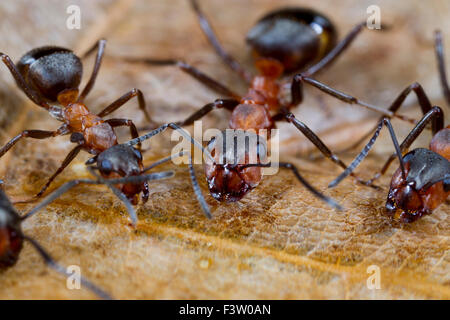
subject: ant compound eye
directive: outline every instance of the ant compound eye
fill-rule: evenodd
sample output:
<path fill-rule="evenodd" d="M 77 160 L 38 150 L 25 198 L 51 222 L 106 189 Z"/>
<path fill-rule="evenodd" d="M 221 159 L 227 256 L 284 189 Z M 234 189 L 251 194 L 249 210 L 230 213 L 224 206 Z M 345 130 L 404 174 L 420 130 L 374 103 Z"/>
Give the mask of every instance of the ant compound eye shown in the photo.
<path fill-rule="evenodd" d="M 107 159 L 105 159 L 101 161 L 99 168 L 100 172 L 104 174 L 110 174 L 113 170 L 113 165 L 111 161 Z"/>

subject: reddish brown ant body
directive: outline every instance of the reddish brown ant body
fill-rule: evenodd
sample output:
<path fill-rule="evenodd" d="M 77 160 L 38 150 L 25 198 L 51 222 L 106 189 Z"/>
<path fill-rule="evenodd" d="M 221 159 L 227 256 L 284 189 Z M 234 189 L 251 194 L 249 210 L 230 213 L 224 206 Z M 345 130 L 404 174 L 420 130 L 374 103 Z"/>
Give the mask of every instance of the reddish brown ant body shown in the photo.
<path fill-rule="evenodd" d="M 16 66 L 7 55 L 0 53 L 1 59 L 10 71 L 20 89 L 24 92 L 31 101 L 48 111 L 52 116 L 63 123 L 56 131 L 26 130 L 9 141 L 5 146 L 0 149 L 0 157 L 13 147 L 20 139 L 25 138 L 44 139 L 61 135 L 71 134 L 71 142 L 78 144 L 66 157 L 62 164 L 36 196 L 41 196 L 52 182 L 70 163 L 82 149 L 95 155 L 117 144 L 117 137 L 114 131 L 114 127 L 121 126 L 129 126 L 133 138 L 138 136 L 137 129 L 131 120 L 125 119 L 112 119 L 104 120 L 103 117 L 115 111 L 134 97 L 138 98 L 139 106 L 146 116 L 148 121 L 152 121 L 145 108 L 144 98 L 140 90 L 133 89 L 112 103 L 98 114 L 91 113 L 85 104 L 84 100 L 93 87 L 103 58 L 106 40 L 99 40 L 97 44 L 86 53 L 83 58 L 97 50 L 97 55 L 92 74 L 83 91 L 79 94 L 79 87 L 83 70 L 81 60 L 71 50 L 59 47 L 41 47 L 30 51 L 24 55 Z"/>
<path fill-rule="evenodd" d="M 247 40 L 260 58 L 255 63 L 260 75 L 253 76 L 223 49 L 208 21 L 195 0 L 191 0 L 191 4 L 198 17 L 202 29 L 217 53 L 231 69 L 235 71 L 249 86 L 247 93 L 241 96 L 193 67 L 181 61 L 138 58 L 126 58 L 127 61 L 144 63 L 152 65 L 175 65 L 216 92 L 232 99 L 220 99 L 206 105 L 185 120 L 176 123 L 181 126 L 191 125 L 214 109 L 226 109 L 231 111 L 229 127 L 242 133 L 253 130 L 258 134 L 262 130 L 269 130 L 275 127 L 275 122 L 284 120 L 292 124 L 300 131 L 329 159 L 343 168 L 347 167 L 321 140 L 306 124 L 300 121 L 290 112 L 291 108 L 301 103 L 303 99 L 302 83 L 307 83 L 336 98 L 348 103 L 361 105 L 389 117 L 397 115 L 393 112 L 370 105 L 325 85 L 309 77 L 334 61 L 351 43 L 365 26 L 366 22 L 358 24 L 341 42 L 336 44 L 336 32 L 331 22 L 324 16 L 314 11 L 298 8 L 283 9 L 264 16 L 249 33 Z M 219 155 L 215 154 L 215 162 L 206 166 L 206 175 L 211 194 L 219 201 L 237 201 L 254 188 L 261 181 L 263 165 L 259 158 L 257 163 L 246 163 L 246 158 L 260 154 L 257 150 L 245 150 L 249 153 L 244 158 L 244 163 L 237 164 L 235 158 L 225 157 L 232 163 L 218 164 Z M 291 103 L 285 103 L 281 95 L 281 77 L 285 71 L 298 70 L 310 66 L 304 73 L 294 76 L 291 86 Z M 316 191 L 299 175 L 298 171 L 292 164 L 282 163 L 281 166 L 293 170 L 298 178 L 317 196 L 326 199 Z M 236 147 L 229 143 L 223 151 L 225 156 L 231 154 Z M 214 142 L 210 142 L 210 150 L 215 149 Z M 335 203 L 327 198 L 332 205 L 336 207 Z"/>

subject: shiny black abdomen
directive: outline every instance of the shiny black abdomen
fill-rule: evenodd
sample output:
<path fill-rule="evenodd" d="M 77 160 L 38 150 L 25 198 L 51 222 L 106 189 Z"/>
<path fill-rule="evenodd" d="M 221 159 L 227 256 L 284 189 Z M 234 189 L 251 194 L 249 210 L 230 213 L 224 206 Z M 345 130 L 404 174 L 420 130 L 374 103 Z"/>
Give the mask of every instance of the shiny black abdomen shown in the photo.
<path fill-rule="evenodd" d="M 303 69 L 306 66 L 322 58 L 336 45 L 337 35 L 335 28 L 328 18 L 313 10 L 302 8 L 286 8 L 272 12 L 260 19 L 256 25 L 251 29 L 247 35 L 247 42 L 250 44 L 257 56 L 264 57 L 274 58 L 280 61 L 284 66 L 286 71 L 294 71 Z"/>
<path fill-rule="evenodd" d="M 16 65 L 27 83 L 38 94 L 47 101 L 56 102 L 58 94 L 67 89 L 77 89 L 80 84 L 82 75 L 82 65 L 81 61 L 71 50 L 59 47 L 47 46 L 34 49 L 24 55 Z"/>

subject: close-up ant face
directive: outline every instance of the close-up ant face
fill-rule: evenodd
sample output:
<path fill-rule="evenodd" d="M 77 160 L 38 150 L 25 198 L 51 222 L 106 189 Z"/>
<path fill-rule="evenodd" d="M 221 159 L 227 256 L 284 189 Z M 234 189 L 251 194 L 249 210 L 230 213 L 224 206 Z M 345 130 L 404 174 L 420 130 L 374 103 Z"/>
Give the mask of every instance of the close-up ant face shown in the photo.
<path fill-rule="evenodd" d="M 334 26 L 328 18 L 316 11 L 309 9 L 292 7 L 274 11 L 261 18 L 252 29 L 248 32 L 246 40 L 253 50 L 256 57 L 272 58 L 282 63 L 285 71 L 289 72 L 301 70 L 306 66 L 322 58 L 330 52 L 335 46 L 337 42 L 337 33 Z"/>

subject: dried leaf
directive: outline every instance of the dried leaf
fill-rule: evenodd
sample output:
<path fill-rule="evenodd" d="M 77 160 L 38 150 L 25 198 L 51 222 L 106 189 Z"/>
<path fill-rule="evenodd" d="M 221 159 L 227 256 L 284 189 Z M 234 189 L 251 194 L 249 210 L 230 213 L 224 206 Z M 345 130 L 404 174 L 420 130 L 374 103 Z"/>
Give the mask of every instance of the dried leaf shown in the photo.
<path fill-rule="evenodd" d="M 341 171 L 326 160 L 309 161 L 301 151 L 311 150 L 310 144 L 288 125 L 282 125 L 282 160 L 293 161 L 313 184 L 339 201 L 347 210 L 341 213 L 333 211 L 306 192 L 288 171 L 265 177 L 261 185 L 239 203 L 221 204 L 208 197 L 215 218 L 211 222 L 204 218 L 193 196 L 186 167 L 164 166 L 160 169 L 176 169 L 176 178 L 152 183 L 150 201 L 138 209 L 140 222 L 136 231 L 131 228 L 122 204 L 103 187 L 79 186 L 24 224 L 25 232 L 42 243 L 64 265 L 79 265 L 84 275 L 118 298 L 182 299 L 211 298 L 307 299 L 338 298 L 450 298 L 449 207 L 444 204 L 432 215 L 410 225 L 402 226 L 391 224 L 382 214 L 390 176 L 380 180 L 381 192 L 358 186 L 349 178 L 337 190 L 326 191 L 326 185 Z M 108 39 L 107 54 L 182 58 L 237 90 L 245 90 L 239 79 L 224 66 L 208 45 L 186 1 L 49 1 L 23 1 L 0 2 L 1 49 L 16 59 L 28 49 L 51 43 L 70 47 L 81 53 L 102 36 Z M 436 73 L 432 39 L 433 29 L 450 30 L 449 5 L 446 1 L 339 1 L 322 0 L 313 6 L 333 18 L 342 35 L 356 23 L 366 19 L 366 8 L 375 3 L 382 9 L 382 22 L 394 26 L 389 32 L 365 31 L 338 62 L 318 77 L 322 81 L 371 103 L 386 107 L 403 88 L 415 81 L 421 82 L 435 104 L 443 103 Z M 178 120 L 217 96 L 174 68 L 145 68 L 105 59 L 95 88 L 87 102 L 91 110 L 98 110 L 134 86 L 143 90 L 157 121 Z M 21 141 L 0 163 L 7 193 L 14 199 L 28 198 L 40 189 L 71 148 L 67 136 L 44 141 Z M 295 112 L 335 148 L 345 145 L 373 124 L 374 116 L 355 107 L 345 105 L 308 88 L 306 101 Z M 63 279 L 45 267 L 37 254 L 27 245 L 17 265 L 0 275 L 0 298 L 92 298 L 90 292 L 67 290 Z M 245 33 L 262 14 L 281 5 L 279 1 L 224 1 L 200 1 L 226 46 L 245 66 L 251 66 L 251 57 L 244 43 Z M 57 122 L 26 100 L 16 88 L 6 68 L 2 68 L 0 90 L 2 138 L 3 143 L 23 129 L 48 129 L 57 127 Z M 384 133 L 377 147 L 360 169 L 362 177 L 370 177 L 393 149 Z M 56 180 L 54 188 L 71 179 L 89 176 L 83 164 L 89 155 L 83 154 Z M 167 135 L 154 139 L 145 157 L 147 164 L 168 154 L 172 146 Z M 65 29 L 66 6 L 74 3 L 80 5 L 82 12 L 82 29 L 77 31 Z M 370 264 L 381 267 L 381 290 L 368 290 L 366 283 Z M 144 125 L 144 120 L 134 101 L 116 114 Z M 218 111 L 203 121 L 206 127 L 225 128 L 227 117 Z M 406 114 L 419 117 L 415 100 L 411 99 Z M 394 122 L 401 138 L 407 133 L 411 126 Z M 286 0 L 283 4 L 312 6 L 308 1 Z M 428 132 L 417 145 L 425 145 L 430 138 Z M 22 213 L 33 205 L 16 205 Z M 90 73 L 92 59 L 86 63 L 85 74 Z M 450 49 L 450 36 L 445 33 L 445 42 Z M 129 136 L 122 131 L 122 142 Z M 202 181 L 202 190 L 206 193 L 206 184 Z"/>

